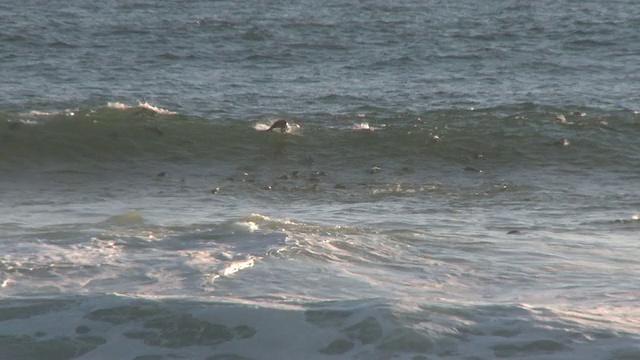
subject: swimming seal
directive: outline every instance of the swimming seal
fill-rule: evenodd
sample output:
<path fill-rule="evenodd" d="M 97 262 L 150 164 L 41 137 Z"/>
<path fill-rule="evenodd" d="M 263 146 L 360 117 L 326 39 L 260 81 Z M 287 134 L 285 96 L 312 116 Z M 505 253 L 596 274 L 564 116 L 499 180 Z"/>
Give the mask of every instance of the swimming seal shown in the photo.
<path fill-rule="evenodd" d="M 269 131 L 269 132 L 276 128 L 280 128 L 281 132 L 286 132 L 288 128 L 288 125 L 286 120 L 281 119 L 276 121 L 266 130 L 264 131 Z"/>

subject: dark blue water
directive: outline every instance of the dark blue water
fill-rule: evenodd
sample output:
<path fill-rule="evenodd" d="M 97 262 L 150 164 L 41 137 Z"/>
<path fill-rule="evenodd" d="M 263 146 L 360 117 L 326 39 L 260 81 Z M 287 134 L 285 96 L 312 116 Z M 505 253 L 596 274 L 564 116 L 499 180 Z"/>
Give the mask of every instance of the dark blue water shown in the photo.
<path fill-rule="evenodd" d="M 464 108 L 533 103 L 558 106 L 585 106 L 608 109 L 637 109 L 639 42 L 637 28 L 640 9 L 632 2 L 540 2 L 532 4 L 513 1 L 467 2 L 405 2 L 393 5 L 370 2 L 345 3 L 279 2 L 237 4 L 224 1 L 194 1 L 175 4 L 156 2 L 82 2 L 48 5 L 36 2 L 4 3 L 2 13 L 2 105 L 7 108 L 103 105 L 108 100 L 148 100 L 188 113 L 212 118 L 272 114 L 338 114 L 374 109 L 391 113 L 416 112 L 437 108 Z"/>
<path fill-rule="evenodd" d="M 381 2 L 83 1 L 5 1 L 0 6 L 0 359 L 441 359 L 631 359 L 640 358 L 638 297 L 640 138 L 640 6 L 632 1 L 544 1 L 532 3 L 512 0 L 481 2 L 407 1 L 391 4 Z M 287 131 L 264 132 L 277 118 L 288 121 Z"/>

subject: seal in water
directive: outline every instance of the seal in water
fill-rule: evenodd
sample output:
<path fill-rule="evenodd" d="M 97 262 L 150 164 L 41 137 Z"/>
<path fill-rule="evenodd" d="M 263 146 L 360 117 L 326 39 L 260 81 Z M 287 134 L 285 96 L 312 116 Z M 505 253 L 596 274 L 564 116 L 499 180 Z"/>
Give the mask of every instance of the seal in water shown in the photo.
<path fill-rule="evenodd" d="M 286 132 L 288 128 L 288 125 L 286 120 L 281 119 L 276 121 L 266 130 L 264 131 L 271 131 L 276 128 L 280 128 L 281 132 Z"/>

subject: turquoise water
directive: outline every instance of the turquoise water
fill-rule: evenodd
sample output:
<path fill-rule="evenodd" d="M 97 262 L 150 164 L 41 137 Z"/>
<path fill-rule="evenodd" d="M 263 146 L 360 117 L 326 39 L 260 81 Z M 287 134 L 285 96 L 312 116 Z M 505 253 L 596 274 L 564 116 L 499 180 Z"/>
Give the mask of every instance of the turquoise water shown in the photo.
<path fill-rule="evenodd" d="M 0 359 L 495 359 L 639 359 L 638 263 L 640 131 L 638 5 L 633 2 L 424 2 L 268 2 L 193 1 L 174 3 L 154 1 L 41 3 L 8 1 L 0 5 L 0 312 Z M 262 132 L 277 118 L 288 121 L 288 131 Z"/>

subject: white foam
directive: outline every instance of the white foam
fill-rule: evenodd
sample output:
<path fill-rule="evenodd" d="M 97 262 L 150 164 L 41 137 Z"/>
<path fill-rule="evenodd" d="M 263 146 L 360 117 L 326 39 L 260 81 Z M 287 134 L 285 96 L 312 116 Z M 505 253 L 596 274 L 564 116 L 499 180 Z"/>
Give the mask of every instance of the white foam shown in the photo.
<path fill-rule="evenodd" d="M 7 277 L 2 284 L 2 288 L 14 294 L 42 293 L 43 291 L 84 292 L 83 288 L 91 281 L 98 277 L 94 272 L 100 267 L 100 278 L 118 277 L 120 275 L 109 270 L 113 270 L 122 256 L 122 248 L 113 240 L 93 238 L 88 242 L 71 246 L 59 246 L 51 244 L 39 243 L 35 248 L 33 244 L 26 243 L 16 246 L 12 252 L 5 254 L 4 262 L 11 271 L 11 277 Z"/>
<path fill-rule="evenodd" d="M 8 122 L 12 124 L 17 124 L 17 123 L 21 124 L 30 125 L 35 125 L 40 123 L 38 122 L 33 120 L 25 119 L 20 119 L 16 122 Z"/>
<path fill-rule="evenodd" d="M 150 102 L 139 102 L 137 107 L 140 108 L 150 110 L 156 113 L 163 115 L 176 115 L 177 112 L 172 111 L 162 108 L 156 106 L 149 103 Z M 120 102 L 108 102 L 107 107 L 111 109 L 124 110 L 129 110 L 135 107 L 124 104 Z"/>
<path fill-rule="evenodd" d="M 259 230 L 259 226 L 254 222 L 250 221 L 245 221 L 247 222 L 240 222 L 234 223 L 241 229 L 249 231 L 251 233 L 255 232 Z"/>
<path fill-rule="evenodd" d="M 63 111 L 54 111 L 56 110 L 48 111 L 32 110 L 29 112 L 20 114 L 21 116 L 32 117 L 43 117 L 61 115 L 63 114 L 69 116 L 74 116 L 76 110 L 66 109 Z"/>
<path fill-rule="evenodd" d="M 268 216 L 257 213 L 254 213 L 249 216 L 249 221 L 256 222 L 260 222 L 260 221 L 264 222 L 280 224 L 289 225 L 303 225 L 302 223 L 298 223 L 287 219 L 278 219 L 272 218 Z"/>
<path fill-rule="evenodd" d="M 139 103 L 138 107 L 141 108 L 147 109 L 163 115 L 175 115 L 178 113 L 172 111 L 157 107 L 147 102 L 143 102 L 145 103 Z"/>
<path fill-rule="evenodd" d="M 122 103 L 118 102 L 108 102 L 107 107 L 111 109 L 125 110 L 129 109 L 133 108 L 132 107 Z"/>
<path fill-rule="evenodd" d="M 69 109 L 65 109 L 64 111 L 58 111 L 54 110 L 48 111 L 32 110 L 27 113 L 23 113 L 19 114 L 20 116 L 29 117 L 44 117 L 60 115 L 74 116 L 75 112 L 74 111 Z"/>
<path fill-rule="evenodd" d="M 352 130 L 361 131 L 361 130 L 368 131 L 373 131 L 377 129 L 371 127 L 367 122 L 363 122 L 361 123 L 354 123 L 351 128 Z"/>
<path fill-rule="evenodd" d="M 219 275 L 224 276 L 230 276 L 242 270 L 250 268 L 254 266 L 254 260 L 251 258 L 241 261 L 236 261 L 231 263 L 224 268 L 220 271 L 219 270 Z"/>
<path fill-rule="evenodd" d="M 44 111 L 33 110 L 28 113 L 25 115 L 31 116 L 35 116 L 33 117 L 40 116 L 49 116 L 61 114 L 57 111 L 48 111 L 50 112 Z"/>

